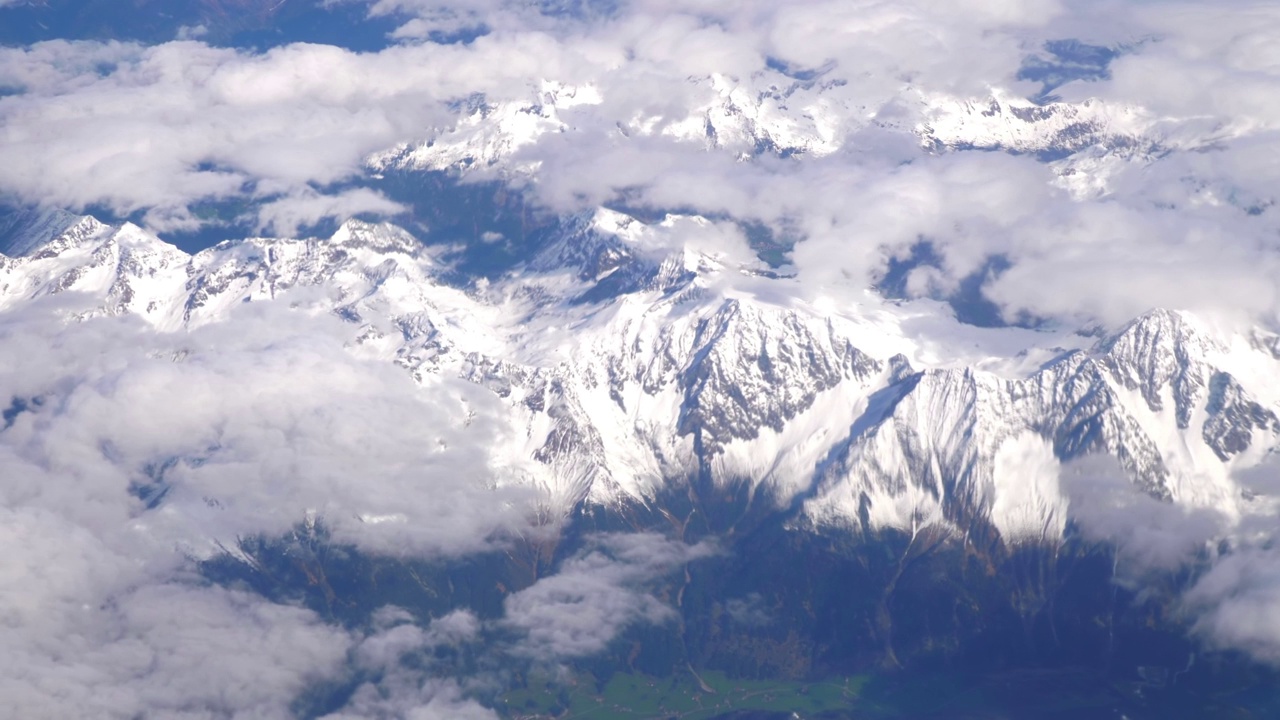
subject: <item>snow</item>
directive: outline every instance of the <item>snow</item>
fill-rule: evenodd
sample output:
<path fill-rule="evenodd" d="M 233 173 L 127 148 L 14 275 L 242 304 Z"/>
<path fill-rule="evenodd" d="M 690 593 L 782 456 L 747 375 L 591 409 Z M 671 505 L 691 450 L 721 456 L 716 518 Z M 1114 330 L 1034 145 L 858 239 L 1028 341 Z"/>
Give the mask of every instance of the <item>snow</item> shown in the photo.
<path fill-rule="evenodd" d="M 1277 449 L 1280 362 L 1257 330 L 1219 327 L 1185 313 L 1155 311 L 1100 343 L 1062 329 L 1048 332 L 964 327 L 935 303 L 886 303 L 869 293 L 857 302 L 798 298 L 792 280 L 741 273 L 732 262 L 675 243 L 666 257 L 628 254 L 639 238 L 686 222 L 693 233 L 717 231 L 708 220 L 670 218 L 652 227 L 616 211 L 599 210 L 566 228 L 564 242 L 521 271 L 471 291 L 448 285 L 432 252 L 399 227 L 351 221 L 329 239 L 251 238 L 188 255 L 134 225 L 112 227 L 84 218 L 57 236 L 0 266 L 0 309 L 11 309 L 41 295 L 78 291 L 84 317 L 96 314 L 137 315 L 162 333 L 235 320 L 232 310 L 245 302 L 297 303 L 300 312 L 334 313 L 350 321 L 349 351 L 374 361 L 396 363 L 415 378 L 425 396 L 449 391 L 445 379 L 460 378 L 492 393 L 508 413 L 513 433 L 495 439 L 491 457 L 499 477 L 539 490 L 549 514 L 566 513 L 580 503 L 643 503 L 704 473 L 714 484 L 750 483 L 755 501 L 799 510 L 807 522 L 836 527 L 939 528 L 957 535 L 986 522 L 1010 542 L 1050 541 L 1062 535 L 1070 510 L 1058 485 L 1058 466 L 1081 453 L 1105 452 L 1125 457 L 1134 482 L 1184 506 L 1213 508 L 1232 519 L 1245 512 L 1237 475 L 1262 463 Z M 1211 446 L 1206 424 L 1225 411 L 1259 424 L 1245 432 L 1244 446 Z M 636 283 L 588 303 L 576 300 L 606 274 L 634 272 Z M 583 242 L 619 260 L 605 274 L 583 274 Z M 1212 381 L 1230 390 L 1221 407 L 1211 406 Z M 1073 444 L 1080 427 L 1100 428 L 1086 446 Z M 367 522 L 393 522 L 392 516 L 369 515 Z"/>

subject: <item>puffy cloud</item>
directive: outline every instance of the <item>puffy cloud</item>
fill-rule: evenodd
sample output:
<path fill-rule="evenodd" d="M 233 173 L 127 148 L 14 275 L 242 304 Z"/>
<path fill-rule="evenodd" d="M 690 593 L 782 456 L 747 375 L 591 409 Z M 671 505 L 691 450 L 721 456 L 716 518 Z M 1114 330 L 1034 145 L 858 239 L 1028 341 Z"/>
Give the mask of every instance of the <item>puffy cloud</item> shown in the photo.
<path fill-rule="evenodd" d="M 53 42 L 0 52 L 0 84 L 24 90 L 0 100 L 6 167 L 0 175 L 0 190 L 29 201 L 72 206 L 103 202 L 124 213 L 146 210 L 152 227 L 179 227 L 197 222 L 181 210 L 193 201 L 247 193 L 269 199 L 360 174 L 368 153 L 423 135 L 450 120 L 450 102 L 479 92 L 496 100 L 529 97 L 543 80 L 604 87 L 607 111 L 588 135 L 588 145 L 598 145 L 619 120 L 664 115 L 681 120 L 704 99 L 689 91 L 687 79 L 713 75 L 742 79 L 765 70 L 769 56 L 800 69 L 834 63 L 842 67 L 841 82 L 856 84 L 841 97 L 866 96 L 874 107 L 899 92 L 902 81 L 985 84 L 1016 69 L 1020 43 L 1000 27 L 1043 22 L 1052 15 L 1053 3 L 977 4 L 942 11 L 922 4 L 844 3 L 751 4 L 639 2 L 601 9 L 592 4 L 502 2 L 476 3 L 398 0 L 372 4 L 373 13 L 415 12 L 418 26 L 447 32 L 481 24 L 491 32 L 465 44 L 415 43 L 362 54 L 327 46 L 297 44 L 255 54 L 184 41 L 155 46 Z M 960 74 L 953 59 L 961 56 L 985 66 Z"/>
<path fill-rule="evenodd" d="M 448 383 L 426 394 L 394 366 L 360 361 L 343 347 L 340 322 L 273 304 L 245 308 L 233 326 L 213 325 L 189 333 L 157 334 L 123 317 L 65 323 L 60 306 L 40 303 L 0 315 L 0 351 L 7 371 L 0 377 L 0 395 L 25 401 L 0 434 L 0 540 L 21 551 L 0 572 L 0 637 L 5 700 L 25 716 L 285 717 L 294 699 L 314 683 L 340 678 L 355 640 L 344 631 L 324 624 L 314 613 L 197 581 L 191 561 L 251 535 L 279 536 L 309 517 L 320 516 L 337 538 L 369 552 L 455 555 L 493 547 L 494 538 L 524 526 L 526 495 L 497 487 L 501 477 L 484 450 L 499 433 L 481 392 Z M 368 664 L 393 655 L 397 643 L 462 642 L 475 633 L 476 621 L 465 613 L 441 619 L 421 636 L 397 639 L 395 627 L 353 648 Z M 443 707 L 448 691 L 435 700 L 423 699 L 425 707 Z"/>
<path fill-rule="evenodd" d="M 622 631 L 637 623 L 663 623 L 675 617 L 675 610 L 648 589 L 651 583 L 682 565 L 715 553 L 714 547 L 706 543 L 691 546 L 651 533 L 600 536 L 594 539 L 593 547 L 565 561 L 556 573 L 507 598 L 503 625 L 523 636 L 512 650 L 514 654 L 545 662 L 553 662 L 591 655 L 602 651 Z"/>
<path fill-rule="evenodd" d="M 1198 2 L 1150 3 L 967 2 L 950 4 L 861 2 L 729 3 L 698 0 L 649 0 L 607 4 L 383 0 L 369 5 L 373 14 L 412 14 L 401 34 L 425 38 L 475 30 L 468 42 L 413 41 L 370 54 L 301 43 L 256 54 L 183 41 L 150 47 L 127 44 L 54 42 L 0 51 L 0 84 L 23 91 L 0 99 L 1 192 L 28 201 L 76 207 L 102 202 L 122 213 L 144 212 L 155 229 L 192 227 L 192 202 L 247 195 L 259 201 L 258 230 L 286 234 L 325 217 L 398 212 L 402 207 L 369 189 L 318 191 L 362 174 L 369 154 L 448 128 L 469 110 L 457 100 L 479 94 L 488 102 L 539 102 L 543 81 L 590 89 L 600 99 L 560 111 L 567 131 L 535 137 L 512 162 L 536 170 L 526 188 L 539 201 L 560 211 L 617 201 L 759 220 L 802 239 L 793 255 L 806 293 L 860 298 L 892 257 L 904 258 L 919 240 L 930 242 L 941 266 L 919 270 L 906 287 L 915 295 L 944 296 L 998 256 L 1011 267 L 986 279 L 983 292 L 1011 318 L 1028 314 L 1071 322 L 1118 323 L 1155 304 L 1266 316 L 1277 309 L 1273 198 L 1276 170 L 1270 87 L 1278 74 L 1269 42 L 1277 12 L 1265 4 L 1236 1 L 1230 14 Z M 1140 163 L 1112 158 L 1107 196 L 1080 198 L 1058 188 L 1057 171 L 1033 157 L 960 152 L 937 158 L 922 151 L 913 133 L 935 102 L 981 102 L 993 92 L 1017 93 L 1020 63 L 1042 43 L 1069 33 L 1126 49 L 1101 78 L 1057 88 L 1069 100 L 1094 96 L 1153 115 L 1173 145 L 1212 152 L 1175 151 Z M 704 126 L 728 102 L 727 117 L 757 112 L 776 141 L 790 134 L 826 148 L 796 161 L 740 157 L 750 139 L 721 137 L 722 150 L 708 152 Z M 1099 30 L 1098 15 L 1115 19 Z"/>
<path fill-rule="evenodd" d="M 7 650 L 0 659 L 0 687 L 11 710 L 25 717 L 69 717 L 133 718 L 141 714 L 163 714 L 170 717 L 284 717 L 291 701 L 309 684 L 338 675 L 351 640 L 344 631 L 324 625 L 312 612 L 267 602 L 258 596 L 191 583 L 174 574 L 181 558 L 148 542 L 137 528 L 88 526 L 48 509 L 19 506 L 0 509 L 0 537 L 9 547 L 22 549 L 0 574 L 0 641 Z M 56 475 L 37 478 L 48 485 L 58 482 Z"/>
<path fill-rule="evenodd" d="M 416 626 L 394 608 L 384 608 L 375 620 L 383 627 L 361 641 L 354 651 L 356 668 L 374 675 L 377 679 L 361 685 L 343 709 L 325 717 L 330 720 L 389 718 L 492 720 L 498 718 L 495 713 L 467 695 L 467 685 L 483 684 L 483 678 L 472 678 L 464 682 L 447 677 L 448 668 L 438 668 L 427 653 L 443 646 L 457 646 L 476 641 L 481 628 L 480 621 L 468 611 L 460 610 L 433 620 L 427 628 Z"/>
<path fill-rule="evenodd" d="M 388 210 L 386 201 L 373 205 L 371 193 L 308 206 L 298 201 L 312 184 L 321 186 L 362 174 L 364 157 L 446 120 L 447 101 L 477 92 L 523 92 L 542 65 L 546 74 L 561 74 L 556 61 L 564 52 L 547 38 L 530 33 L 500 44 L 483 39 L 468 47 L 439 46 L 393 47 L 381 53 L 361 54 L 330 46 L 296 44 L 258 55 L 183 41 L 146 48 L 138 45 L 54 42 L 0 50 L 0 86 L 23 88 L 24 92 L 0 98 L 0 144 L 8 161 L 0 172 L 0 191 L 28 202 L 74 207 L 105 203 L 123 214 L 147 210 L 149 223 L 160 230 L 196 223 L 184 210 L 194 201 L 248 195 L 269 200 L 284 195 L 291 215 L 308 222 L 334 212 L 350 212 L 356 198 L 365 210 Z M 264 225 L 280 222 L 285 212 L 277 205 L 261 219 Z"/>
<path fill-rule="evenodd" d="M 1219 648 L 1242 650 L 1263 661 L 1280 666 L 1280 556 L 1272 547 L 1246 547 L 1219 559 L 1184 596 L 1185 605 L 1194 613 L 1194 631 L 1210 644 Z"/>
<path fill-rule="evenodd" d="M 416 675 L 405 674 L 393 676 L 410 687 L 380 688 L 371 684 L 360 687 L 347 707 L 336 713 L 324 716 L 326 720 L 361 720 L 403 718 L 407 720 L 497 720 L 498 716 L 494 711 L 467 697 L 459 684 L 453 680 L 424 679 Z"/>
<path fill-rule="evenodd" d="M 293 237 L 300 227 L 324 219 L 344 220 L 362 214 L 394 215 L 405 210 L 405 206 L 394 202 L 371 190 L 363 188 L 351 189 L 332 195 L 319 193 L 309 188 L 302 190 L 292 190 L 285 196 L 265 204 L 258 212 L 258 230 L 265 231 L 279 237 Z"/>
<path fill-rule="evenodd" d="M 1280 13 L 1269 3 L 963 0 L 957 2 L 644 0 L 617 3 L 418 0 L 378 0 L 370 12 L 414 15 L 396 34 L 404 43 L 371 54 L 303 43 L 252 53 L 187 40 L 160 45 L 54 42 L 0 49 L 0 195 L 26 202 L 144 213 L 154 229 L 191 227 L 197 201 L 247 196 L 259 203 L 258 230 L 287 234 L 325 217 L 398 212 L 401 206 L 369 189 L 347 189 L 371 153 L 433 135 L 472 111 L 465 98 L 538 103 L 547 82 L 591 89 L 600 99 L 561 111 L 565 131 L 541 136 L 491 172 L 522 168 L 527 193 L 547 207 L 566 211 L 615 202 L 763 222 L 798 239 L 784 292 L 849 302 L 925 241 L 937 262 L 908 274 L 910 295 L 944 297 L 981 272 L 985 294 L 1011 318 L 1023 313 L 1075 323 L 1117 323 L 1157 304 L 1273 318 L 1280 307 L 1276 211 Z M 493 398 L 469 385 L 442 380 L 427 397 L 396 369 L 363 363 L 342 350 L 343 334 L 321 320 L 254 306 L 242 309 L 234 327 L 210 326 L 188 334 L 156 336 L 124 320 L 99 319 L 67 327 L 38 311 L 0 317 L 0 395 L 27 401 L 0 438 L 0 535 L 32 551 L 0 570 L 0 622 L 20 708 L 60 701 L 59 715 L 128 715 L 146 711 L 272 715 L 312 678 L 325 677 L 355 641 L 300 610 L 181 582 L 189 553 L 208 553 L 215 540 L 286 531 L 305 517 L 321 516 L 339 539 L 371 552 L 458 554 L 490 547 L 496 535 L 523 526 L 526 497 L 504 485 L 485 448 L 506 433 Z M 1023 60 L 1047 39 L 1074 37 L 1125 49 L 1098 78 L 1054 90 L 1069 101 L 1099 97 L 1149 121 L 1154 147 L 1100 150 L 1081 165 L 1051 165 L 1029 154 L 925 150 L 916 132 L 933 118 L 934 105 L 1034 92 L 1016 79 Z M 633 622 L 664 622 L 673 610 L 651 591 L 653 580 L 709 551 L 639 534 L 605 538 L 508 602 L 503 627 L 518 633 L 517 655 L 546 661 L 598 652 Z M 1225 519 L 1155 503 L 1104 471 L 1084 470 L 1063 480 L 1084 532 L 1115 542 L 1135 565 L 1171 568 L 1224 532 Z M 1271 552 L 1240 550 L 1210 571 L 1188 597 L 1206 635 L 1271 656 L 1275 609 Z M 460 683 L 389 671 L 386 683 L 361 689 L 346 713 L 490 718 Z M 477 620 L 463 613 L 422 629 L 390 621 L 353 652 L 368 667 L 394 668 L 406 653 L 475 636 Z M 674 220 L 645 239 L 655 254 L 688 247 L 743 262 L 745 241 L 730 223 Z M 775 143 L 805 142 L 808 153 L 781 159 L 748 135 L 708 137 L 709 119 L 750 115 Z M 183 669 L 212 666 L 237 646 L 257 651 L 249 673 L 222 666 L 201 688 L 186 688 Z M 1072 191 L 1067 173 L 1099 169 L 1099 192 Z M 152 510 L 137 495 L 149 485 L 166 493 Z M 80 647 L 55 647 L 54 637 L 75 637 Z M 753 618 L 750 598 L 731 608 Z"/>
<path fill-rule="evenodd" d="M 1138 576 L 1153 570 L 1172 570 L 1193 562 L 1210 546 L 1231 530 L 1231 520 L 1210 509 L 1195 509 L 1154 499 L 1134 486 L 1113 459 L 1102 457 L 1089 457 L 1065 465 L 1061 477 L 1062 487 L 1069 500 L 1072 518 L 1086 538 L 1112 544 L 1125 567 L 1122 575 L 1132 574 Z"/>
<path fill-rule="evenodd" d="M 18 477 L 32 478 L 6 487 L 4 500 L 68 513 L 101 512 L 113 522 L 137 516 L 137 500 L 128 494 L 131 484 L 160 483 L 168 488 L 162 511 L 135 518 L 149 532 L 199 548 L 247 534 L 281 534 L 306 517 L 319 515 L 337 536 L 375 549 L 411 547 L 422 554 L 466 552 L 485 547 L 489 534 L 518 526 L 528 498 L 515 488 L 497 489 L 502 470 L 493 466 L 486 448 L 506 430 L 495 398 L 472 384 L 444 379 L 431 393 L 423 392 L 395 365 L 358 360 L 343 347 L 346 329 L 336 318 L 313 318 L 277 303 L 243 307 L 233 321 L 179 334 L 154 334 L 125 320 L 105 319 L 66 326 L 35 309 L 36 319 L 10 312 L 0 324 L 10 370 L 0 381 L 0 391 L 17 398 L 43 398 L 40 404 L 16 416 L 0 447 Z M 44 482 L 35 474 L 56 474 L 60 481 Z M 76 495 L 102 503 L 66 502 Z"/>
<path fill-rule="evenodd" d="M 1086 539 L 1113 544 L 1116 552 L 1116 581 L 1140 592 L 1151 578 L 1160 574 L 1163 582 L 1184 572 L 1193 579 L 1174 601 L 1196 638 L 1212 649 L 1241 651 L 1262 662 L 1280 666 L 1280 555 L 1274 546 L 1275 518 L 1264 506 L 1237 518 L 1207 509 L 1195 510 L 1154 499 L 1135 488 L 1110 458 L 1088 458 L 1066 465 L 1061 480 L 1070 500 L 1073 520 Z M 1275 487 L 1275 463 L 1265 463 L 1242 476 L 1244 485 L 1269 491 Z"/>
<path fill-rule="evenodd" d="M 724 605 L 725 611 L 734 622 L 750 627 L 764 626 L 773 622 L 773 618 L 764 605 L 762 595 L 753 592 L 742 598 L 733 598 L 726 601 Z"/>

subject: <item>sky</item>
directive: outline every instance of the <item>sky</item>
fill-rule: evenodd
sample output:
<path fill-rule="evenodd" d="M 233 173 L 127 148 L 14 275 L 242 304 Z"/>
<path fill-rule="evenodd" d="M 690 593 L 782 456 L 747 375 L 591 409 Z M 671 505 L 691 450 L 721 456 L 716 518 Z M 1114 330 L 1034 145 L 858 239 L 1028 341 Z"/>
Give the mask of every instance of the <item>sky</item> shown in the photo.
<path fill-rule="evenodd" d="M 947 298 L 972 276 L 1004 319 L 1032 318 L 1069 327 L 1116 326 L 1153 307 L 1185 308 L 1243 324 L 1280 327 L 1280 5 L 1254 0 L 793 0 L 580 0 L 331 0 L 392 28 L 379 50 L 299 43 L 247 48 L 221 44 L 197 24 L 162 42 L 57 39 L 0 48 L 0 196 L 5 202 L 129 216 L 162 236 L 201 228 L 200 206 L 248 199 L 250 231 L 290 237 L 320 222 L 360 214 L 396 218 L 407 209 L 374 180 L 407 151 L 465 140 L 488 153 L 464 178 L 510 182 L 540 208 L 562 214 L 618 204 L 754 221 L 797 241 L 787 261 L 797 295 L 849 305 L 925 242 L 938 262 L 911 270 L 903 285 L 908 296 Z M 336 320 L 306 320 L 279 308 L 243 308 L 232 329 L 215 325 L 179 335 L 154 334 L 128 317 L 64 324 L 67 309 L 52 298 L 0 316 L 0 396 L 42 400 L 9 419 L 0 450 L 0 546 L 23 548 L 0 566 L 0 695 L 24 717 L 284 718 L 301 691 L 359 668 L 374 677 L 336 717 L 490 718 L 463 679 L 406 669 L 399 659 L 442 645 L 467 646 L 501 632 L 507 658 L 552 664 L 597 653 L 629 626 L 671 622 L 674 611 L 650 584 L 717 549 L 648 535 L 595 538 L 553 573 L 507 599 L 501 619 L 483 621 L 464 609 L 419 628 L 389 608 L 371 630 L 335 628 L 310 611 L 193 579 L 193 562 L 217 551 L 209 539 L 284 534 L 315 517 L 361 551 L 464 558 L 540 531 L 530 520 L 537 503 L 474 439 L 514 433 L 492 395 L 460 380 L 425 396 L 401 370 L 352 357 Z M 1280 557 L 1263 541 L 1217 564 L 1186 596 L 1206 640 L 1280 663 Z M 1085 468 L 1071 483 L 1090 533 L 1123 544 L 1136 566 L 1163 568 L 1193 556 L 1222 529 L 1222 518 L 1182 515 L 1112 482 L 1112 472 Z M 993 99 L 1024 112 L 1046 89 L 1025 71 L 1040 62 L 1082 76 L 1049 89 L 1067 112 L 1102 120 L 1105 149 L 1056 160 L 981 118 Z M 1109 50 L 1102 67 L 1054 56 L 1045 44 L 1068 38 Z M 162 514 L 139 510 L 137 483 L 163 481 L 170 489 Z M 730 232 L 688 239 L 737 257 L 744 253 L 742 235 Z M 515 126 L 552 129 L 512 143 L 493 134 Z M 761 612 L 745 600 L 735 611 L 753 618 Z"/>

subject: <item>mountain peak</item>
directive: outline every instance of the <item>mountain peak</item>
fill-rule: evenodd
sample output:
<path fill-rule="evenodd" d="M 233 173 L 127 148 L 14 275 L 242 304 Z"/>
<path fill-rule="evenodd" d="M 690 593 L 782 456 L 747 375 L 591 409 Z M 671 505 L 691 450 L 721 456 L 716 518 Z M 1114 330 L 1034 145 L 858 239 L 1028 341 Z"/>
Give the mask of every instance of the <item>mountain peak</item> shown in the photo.
<path fill-rule="evenodd" d="M 97 233 L 105 226 L 92 217 L 79 215 L 57 208 L 38 207 L 17 210 L 0 216 L 0 253 L 12 257 L 17 257 L 31 254 L 67 233 L 75 231 L 77 235 L 84 236 Z"/>
<path fill-rule="evenodd" d="M 81 216 L 57 235 L 39 243 L 36 238 L 28 238 L 32 242 L 22 255 L 34 259 L 41 259 L 58 256 L 75 248 L 83 247 L 110 234 L 114 228 L 101 222 L 92 216 Z M 131 225 L 133 230 L 141 230 Z"/>
<path fill-rule="evenodd" d="M 1095 348 L 1098 353 L 1114 359 L 1147 362 L 1155 361 L 1157 355 L 1175 358 L 1182 364 L 1203 360 L 1207 353 L 1219 344 L 1192 318 L 1182 311 L 1160 308 L 1149 311 L 1131 321 L 1114 334 L 1102 340 Z"/>
<path fill-rule="evenodd" d="M 1101 342 L 1096 348 L 1104 365 L 1119 384 L 1128 389 L 1140 392 L 1149 408 L 1158 413 L 1171 398 L 1177 410 L 1177 425 L 1185 428 L 1199 399 L 1205 394 L 1212 370 L 1207 359 L 1218 344 L 1183 312 L 1166 309 L 1154 309 L 1133 320 L 1117 333 Z"/>
<path fill-rule="evenodd" d="M 38 252 L 4 262 L 0 307 L 55 292 L 74 291 L 89 303 L 84 314 L 136 314 L 165 330 L 233 320 L 231 307 L 283 298 L 295 287 L 321 287 L 319 307 L 353 324 L 353 350 L 398 364 L 424 385 L 433 377 L 457 377 L 492 390 L 524 437 L 520 451 L 533 483 L 544 483 L 566 513 L 577 503 L 658 496 L 667 480 L 700 477 L 725 488 L 742 479 L 769 490 L 781 504 L 798 497 L 810 520 L 910 528 L 923 516 L 958 529 L 989 522 L 1005 538 L 1054 536 L 1061 531 L 1064 502 L 1054 480 L 1056 464 L 1097 452 L 1115 457 L 1141 488 L 1164 499 L 1231 510 L 1231 470 L 1275 446 L 1280 424 L 1269 397 L 1255 394 L 1275 372 L 1269 353 L 1223 365 L 1229 347 L 1197 317 L 1167 308 L 1149 311 L 1083 353 L 1073 353 L 1029 378 L 1010 380 L 977 369 L 916 372 L 906 358 L 867 355 L 852 316 L 822 312 L 800 303 L 783 307 L 751 294 L 723 290 L 735 263 L 665 235 L 671 228 L 607 210 L 566 218 L 521 271 L 500 279 L 502 292 L 471 294 L 435 280 L 418 239 L 400 226 L 349 220 L 328 239 L 253 239 L 223 244 L 189 257 L 140 228 L 79 218 Z M 1255 375 L 1232 375 L 1244 361 L 1258 363 Z M 710 231 L 701 219 L 686 219 L 692 235 Z"/>
<path fill-rule="evenodd" d="M 415 236 L 399 226 L 389 223 L 371 223 L 355 219 L 349 219 L 328 239 L 331 244 L 354 248 L 365 248 L 384 253 L 395 253 L 414 254 L 421 248 L 421 244 Z"/>

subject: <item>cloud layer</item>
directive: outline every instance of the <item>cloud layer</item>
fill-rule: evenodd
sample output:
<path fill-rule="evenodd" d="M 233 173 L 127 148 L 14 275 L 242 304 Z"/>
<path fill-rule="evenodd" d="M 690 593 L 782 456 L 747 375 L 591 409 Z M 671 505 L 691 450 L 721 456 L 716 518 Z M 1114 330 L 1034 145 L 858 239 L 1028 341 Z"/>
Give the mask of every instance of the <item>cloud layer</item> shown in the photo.
<path fill-rule="evenodd" d="M 190 209 L 195 203 L 249 196 L 263 204 L 254 221 L 261 230 L 286 234 L 323 218 L 402 209 L 373 190 L 334 189 L 366 175 L 365 158 L 401 143 L 431 139 L 471 113 L 465 99 L 536 104 L 545 87 L 590 88 L 595 100 L 558 113 L 565 129 L 524 142 L 511 167 L 537 168 L 528 188 L 539 201 L 564 211 L 616 200 L 756 219 L 802 238 L 794 259 L 810 291 L 838 296 L 871 285 L 889 257 L 903 257 L 921 239 L 931 242 L 941 262 L 909 286 L 920 295 L 944 296 L 996 255 L 1011 263 L 1010 271 L 988 279 L 984 292 L 1011 318 L 1024 314 L 1076 322 L 1119 322 L 1149 307 L 1169 305 L 1273 319 L 1277 308 L 1274 197 L 1279 68 L 1271 51 L 1280 17 L 1267 3 L 1024 2 L 898 3 L 811 1 L 787 4 L 659 0 L 612 3 L 451 2 L 430 0 L 379 0 L 369 12 L 413 16 L 397 33 L 403 42 L 373 54 L 299 43 L 257 53 L 181 41 L 150 47 L 126 44 L 52 42 L 0 50 L 0 86 L 16 90 L 0 99 L 0 193 L 25 201 L 72 207 L 107 204 L 121 214 L 142 213 L 155 230 L 191 228 L 200 222 Z M 1122 50 L 1097 79 L 1068 83 L 1054 91 L 1072 103 L 1093 99 L 1140 123 L 1151 152 L 1119 145 L 1059 168 L 1027 155 L 925 152 L 917 135 L 946 108 L 1035 92 L 1018 72 L 1046 41 L 1072 37 Z M 791 162 L 765 156 L 743 163 L 740 146 L 725 136 L 709 151 L 703 128 L 727 101 L 767 128 L 818 150 Z M 1081 197 L 1063 188 L 1062 172 L 1102 184 L 1103 192 Z"/>
<path fill-rule="evenodd" d="M 937 262 L 911 270 L 903 283 L 908 296 L 948 297 L 974 276 L 1008 319 L 1026 315 L 1078 326 L 1120 323 L 1153 306 L 1182 307 L 1275 325 L 1280 304 L 1280 226 L 1274 201 L 1280 173 L 1280 8 L 1265 2 L 982 0 L 949 2 L 640 0 L 611 3 L 379 0 L 368 11 L 407 16 L 389 49 L 364 54 L 333 46 L 292 44 L 262 52 L 221 48 L 188 39 L 157 45 L 57 41 L 0 50 L 0 197 L 22 203 L 139 214 L 157 231 L 196 228 L 200 202 L 252 200 L 257 231 L 288 234 L 322 219 L 405 210 L 378 190 L 367 161 L 386 150 L 464 137 L 485 153 L 471 176 L 510 180 L 539 205 L 561 213 L 619 204 L 754 221 L 797 241 L 777 292 L 848 305 L 925 243 Z M 64 324 L 65 308 L 46 303 L 0 316 L 0 397 L 15 398 L 0 436 L 0 541 L 19 552 L 0 571 L 0 693 L 24 716 L 280 717 L 307 686 L 358 668 L 382 677 L 359 688 L 341 717 L 491 718 L 462 682 L 402 669 L 402 658 L 501 632 L 513 635 L 512 657 L 552 663 L 600 652 L 631 624 L 668 622 L 674 610 L 652 590 L 655 579 L 712 551 L 651 536 L 604 537 L 549 576 L 508 598 L 503 619 L 489 629 L 465 611 L 420 628 L 390 618 L 364 636 L 324 625 L 313 613 L 196 581 L 191 562 L 242 536 L 279 534 L 319 518 L 339 539 L 367 552 L 452 557 L 489 549 L 529 527 L 533 497 L 513 488 L 486 449 L 508 432 L 494 398 L 472 385 L 442 380 L 426 394 L 396 368 L 361 362 L 345 351 L 337 322 L 278 307 L 244 307 L 229 326 L 161 336 L 123 318 Z M 1206 573 L 1185 599 L 1206 638 L 1276 661 L 1280 610 L 1275 552 L 1262 542 L 1245 544 Z M 1162 569 L 1185 561 L 1222 533 L 1222 518 L 1184 515 L 1088 472 L 1071 485 L 1085 531 L 1117 543 L 1133 562 Z M 1073 112 L 1096 112 L 1106 132 L 1070 123 L 1063 132 L 1098 135 L 1067 159 L 1019 147 L 1017 132 L 979 127 L 991 103 L 1014 119 L 1037 111 L 1014 100 L 1040 91 L 1018 73 L 1048 40 L 1076 38 L 1117 52 L 1104 72 L 1054 89 Z M 694 246 L 741 257 L 743 238 L 727 224 L 680 221 L 653 236 L 653 253 Z M 749 596 L 727 606 L 742 625 L 769 622 Z M 981 150 L 939 139 L 946 128 L 958 137 L 997 138 Z"/>
<path fill-rule="evenodd" d="M 111 318 L 66 324 L 47 302 L 0 317 L 0 350 L 7 370 L 0 379 L 0 394 L 18 399 L 0 436 L 0 532 L 9 548 L 23 548 L 0 574 L 0 641 L 4 646 L 5 697 L 27 717 L 83 716 L 124 717 L 156 712 L 173 717 L 284 717 L 294 697 L 312 682 L 340 676 L 355 638 L 322 622 L 310 611 L 273 604 L 258 596 L 209 586 L 195 579 L 192 561 L 236 544 L 237 537 L 279 536 L 309 519 L 323 521 L 339 540 L 371 553 L 450 557 L 490 548 L 524 525 L 531 497 L 502 488 L 484 450 L 502 432 L 484 406 L 484 396 L 461 386 L 425 394 L 398 367 L 358 361 L 342 346 L 340 322 L 273 305 L 244 309 L 233 330 L 221 325 L 179 335 L 158 335 L 127 319 Z"/>
<path fill-rule="evenodd" d="M 601 536 L 555 572 L 507 600 L 504 617 L 486 625 L 464 608 L 420 628 L 402 611 L 384 609 L 365 633 L 325 624 L 313 611 L 272 602 L 254 593 L 208 585 L 197 577 L 194 561 L 236 546 L 237 538 L 284 536 L 305 523 L 321 522 L 333 540 L 370 555 L 449 559 L 505 547 L 514 534 L 534 534 L 537 497 L 506 481 L 487 450 L 505 441 L 495 397 L 461 381 L 423 389 L 393 364 L 358 360 L 342 345 L 348 328 L 331 317 L 310 315 L 302 295 L 293 303 L 246 304 L 232 322 L 178 334 L 156 334 L 129 318 L 102 318 L 67 324 L 64 318 L 76 299 L 67 295 L 0 315 L 0 394 L 17 399 L 0 434 L 0 540 L 21 551 L 0 573 L 0 642 L 5 646 L 0 691 L 26 717 L 290 717 L 295 698 L 317 685 L 347 682 L 353 673 L 369 677 L 335 717 L 494 718 L 471 697 L 477 683 L 494 692 L 486 677 L 452 678 L 455 669 L 429 660 L 435 647 L 475 645 L 499 663 L 560 662 L 602 651 L 620 632 L 637 623 L 665 623 L 675 612 L 651 593 L 651 582 L 712 551 L 651 535 Z"/>

